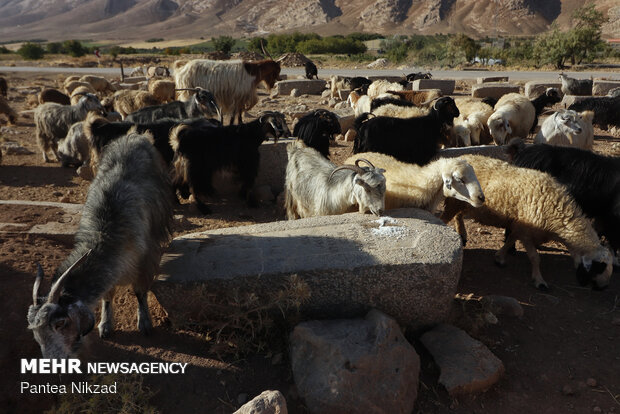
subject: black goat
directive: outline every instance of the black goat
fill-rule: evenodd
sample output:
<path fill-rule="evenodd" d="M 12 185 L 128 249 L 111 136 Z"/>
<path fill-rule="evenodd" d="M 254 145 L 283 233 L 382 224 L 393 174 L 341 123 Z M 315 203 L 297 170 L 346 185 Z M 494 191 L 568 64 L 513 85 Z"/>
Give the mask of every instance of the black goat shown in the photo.
<path fill-rule="evenodd" d="M 565 185 L 570 193 L 586 215 L 595 219 L 595 228 L 606 237 L 615 252 L 620 248 L 620 157 L 603 156 L 592 152 L 576 148 L 555 146 L 544 144 L 525 146 L 522 140 L 514 138 L 509 144 L 507 151 L 516 166 L 534 169 L 548 173 Z"/>
<path fill-rule="evenodd" d="M 305 75 L 307 79 L 311 79 L 315 78 L 318 79 L 318 70 L 316 65 L 311 61 L 307 61 L 304 66 L 305 66 Z"/>
<path fill-rule="evenodd" d="M 562 99 L 560 92 L 557 88 L 547 88 L 545 92 L 534 99 L 529 101 L 534 105 L 535 111 L 535 116 L 533 124 L 531 128 L 530 132 L 534 132 L 538 124 L 538 118 L 544 108 L 549 105 L 552 105 L 561 101 Z"/>
<path fill-rule="evenodd" d="M 439 143 L 446 139 L 446 135 L 453 124 L 453 119 L 460 114 L 453 99 L 448 96 L 437 99 L 431 108 L 429 114 L 424 116 L 404 119 L 387 117 L 379 117 L 369 118 L 369 114 L 364 114 L 356 118 L 354 125 L 357 135 L 354 142 L 353 153 L 365 152 L 377 152 L 390 155 L 401 161 L 421 165 L 427 164 L 438 152 Z"/>
<path fill-rule="evenodd" d="M 579 112 L 587 111 L 589 110 L 594 112 L 593 124 L 602 129 L 607 130 L 611 127 L 620 128 L 620 95 L 614 97 L 609 96 L 584 98 L 569 106 L 568 110 L 573 110 Z"/>
<path fill-rule="evenodd" d="M 494 108 L 498 101 L 498 99 L 493 97 L 486 97 L 481 99 L 481 102 L 486 104 Z"/>
<path fill-rule="evenodd" d="M 354 90 L 365 87 L 366 92 L 368 87 L 372 82 L 372 81 L 365 77 L 351 77 L 348 82 L 350 86 L 349 88 L 350 90 Z"/>
<path fill-rule="evenodd" d="M 315 149 L 322 154 L 325 158 L 329 159 L 329 141 L 334 138 L 334 134 L 340 134 L 341 130 L 340 123 L 337 116 L 332 112 L 322 109 L 317 109 L 299 119 L 298 123 L 294 127 L 293 135 L 304 142 L 305 145 Z"/>
<path fill-rule="evenodd" d="M 404 107 L 413 107 L 417 105 L 409 101 L 395 97 L 384 97 L 382 98 L 376 98 L 371 101 L 371 113 L 375 109 L 381 106 L 389 104 Z"/>
<path fill-rule="evenodd" d="M 191 90 L 196 92 L 185 102 L 179 101 L 175 101 L 163 104 L 146 107 L 139 110 L 128 115 L 124 120 L 135 123 L 146 123 L 153 122 L 159 119 L 166 118 L 184 119 L 202 117 L 212 118 L 216 117 L 221 120 L 221 112 L 212 93 L 204 89 L 196 88 Z"/>
<path fill-rule="evenodd" d="M 260 157 L 258 148 L 263 141 L 271 137 L 276 140 L 283 136 L 291 136 L 282 113 L 274 112 L 266 112 L 256 120 L 245 124 L 214 127 L 203 123 L 196 124 L 191 122 L 174 128 L 170 137 L 170 143 L 175 153 L 175 158 L 173 162 L 173 178 L 175 185 L 187 184 L 200 211 L 204 214 L 210 213 L 210 209 L 201 201 L 201 196 L 213 194 L 212 178 L 215 172 L 233 167 L 241 178 L 242 184 L 240 194 L 251 207 L 258 204 L 251 191 L 258 171 Z"/>
<path fill-rule="evenodd" d="M 102 306 L 99 333 L 102 338 L 108 336 L 113 329 L 111 301 L 117 285 L 131 285 L 138 300 L 138 329 L 147 335 L 152 328 L 148 307 L 147 293 L 157 273 L 163 249 L 170 239 L 172 219 L 172 209 L 169 179 L 159 155 L 147 137 L 131 133 L 126 139 L 117 140 L 109 145 L 102 158 L 99 170 L 89 189 L 76 237 L 74 249 L 56 271 L 55 280 L 46 298 L 39 298 L 38 291 L 44 273 L 40 267 L 33 289 L 33 304 L 28 311 L 28 324 L 41 348 L 44 358 L 66 358 L 74 355 L 78 350 L 82 338 L 93 329 L 95 320 L 92 309 L 101 298 Z"/>
<path fill-rule="evenodd" d="M 405 87 L 407 86 L 409 82 L 412 82 L 419 79 L 432 79 L 432 74 L 429 72 L 426 73 L 422 72 L 417 72 L 413 73 L 410 73 L 406 75 L 403 76 L 403 77 L 398 83 Z"/>

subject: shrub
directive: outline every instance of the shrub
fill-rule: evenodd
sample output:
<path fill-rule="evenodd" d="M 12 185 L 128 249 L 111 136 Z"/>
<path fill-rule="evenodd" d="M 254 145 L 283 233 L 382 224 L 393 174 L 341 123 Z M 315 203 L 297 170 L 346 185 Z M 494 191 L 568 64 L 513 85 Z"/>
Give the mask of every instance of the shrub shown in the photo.
<path fill-rule="evenodd" d="M 73 57 L 80 57 L 85 55 L 88 51 L 79 41 L 75 40 L 66 40 L 62 45 L 64 52 L 68 54 Z"/>
<path fill-rule="evenodd" d="M 58 54 L 62 53 L 63 49 L 62 44 L 59 42 L 51 42 L 46 45 L 47 53 L 54 54 Z"/>
<path fill-rule="evenodd" d="M 0 54 L 8 54 L 12 53 L 9 49 L 4 46 L 0 46 Z"/>
<path fill-rule="evenodd" d="M 18 49 L 17 53 L 25 59 L 30 60 L 37 60 L 42 58 L 44 54 L 43 48 L 39 45 L 34 43 L 26 42 Z"/>
<path fill-rule="evenodd" d="M 220 36 L 216 38 L 212 38 L 212 40 L 215 50 L 226 54 L 230 53 L 231 49 L 235 45 L 235 41 L 232 37 L 228 36 Z"/>

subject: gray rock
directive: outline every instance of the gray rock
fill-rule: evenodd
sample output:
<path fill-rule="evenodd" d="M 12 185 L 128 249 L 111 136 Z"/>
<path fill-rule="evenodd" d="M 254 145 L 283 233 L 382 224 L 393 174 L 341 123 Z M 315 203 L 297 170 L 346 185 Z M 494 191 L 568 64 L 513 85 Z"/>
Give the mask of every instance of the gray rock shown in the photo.
<path fill-rule="evenodd" d="M 561 82 L 535 81 L 529 81 L 525 83 L 524 90 L 525 96 L 529 99 L 534 99 L 539 96 L 546 91 L 546 89 L 551 87 L 556 88 L 560 91 L 560 94 L 562 94 L 561 90 L 561 86 L 562 86 Z"/>
<path fill-rule="evenodd" d="M 492 82 L 508 82 L 510 77 L 506 76 L 496 76 L 494 77 L 478 77 L 477 80 L 477 84 L 480 84 Z"/>
<path fill-rule="evenodd" d="M 520 89 L 519 85 L 512 84 L 506 83 L 485 83 L 483 84 L 476 84 L 472 85 L 472 96 L 479 98 L 491 97 L 497 99 L 501 98 L 504 95 L 510 93 L 518 93 Z"/>
<path fill-rule="evenodd" d="M 307 114 L 309 110 L 308 106 L 304 104 L 299 104 L 297 105 L 290 105 L 286 107 L 282 110 L 282 114 L 283 113 L 290 116 L 294 118 L 300 118 Z"/>
<path fill-rule="evenodd" d="M 328 105 L 330 108 L 334 108 L 337 102 L 338 101 L 334 98 L 330 98 L 328 101 Z"/>
<path fill-rule="evenodd" d="M 293 89 L 292 91 L 291 89 L 290 96 L 293 97 L 299 97 L 301 96 L 301 92 L 297 89 Z"/>
<path fill-rule="evenodd" d="M 306 79 L 299 80 L 285 80 L 276 82 L 271 95 L 289 95 L 293 89 L 297 89 L 300 94 L 321 95 L 327 86 L 325 80 L 315 79 L 310 80 Z"/>
<path fill-rule="evenodd" d="M 280 391 L 265 391 L 244 405 L 232 414 L 287 414 L 288 412 L 285 398 Z"/>
<path fill-rule="evenodd" d="M 514 298 L 505 296 L 493 295 L 487 295 L 489 296 L 484 296 L 481 300 L 482 305 L 488 310 L 492 312 L 497 315 L 511 316 L 515 317 L 519 317 L 523 316 L 524 310 L 520 303 Z"/>
<path fill-rule="evenodd" d="M 323 91 L 321 95 L 322 98 L 329 98 L 331 95 L 331 89 L 327 89 Z"/>
<path fill-rule="evenodd" d="M 310 412 L 319 414 L 342 413 L 399 413 L 408 414 L 412 412 L 417 394 L 420 365 L 419 357 L 412 346 L 407 342 L 395 321 L 380 311 L 371 310 L 364 319 L 313 321 L 302 323 L 295 327 L 290 338 L 292 371 L 299 394 L 305 401 Z"/>
<path fill-rule="evenodd" d="M 439 383 L 445 386 L 451 396 L 485 391 L 498 381 L 504 371 L 504 365 L 485 345 L 472 338 L 462 330 L 448 324 L 441 324 L 425 334 L 419 339 L 431 354 L 440 369 Z"/>
<path fill-rule="evenodd" d="M 453 93 L 455 88 L 455 80 L 431 79 L 419 79 L 412 82 L 412 89 L 417 91 L 427 89 L 440 89 L 443 95 L 449 95 Z"/>
<path fill-rule="evenodd" d="M 1 144 L 0 147 L 5 155 L 30 155 L 35 153 L 21 146 L 17 143 L 12 141 L 6 141 Z"/>
<path fill-rule="evenodd" d="M 260 301 L 272 297 L 290 284 L 292 275 L 309 292 L 308 299 L 298 310 L 303 318 L 354 317 L 364 315 L 370 308 L 378 308 L 390 314 L 400 323 L 414 329 L 430 326 L 446 320 L 450 311 L 462 265 L 462 247 L 458 235 L 432 214 L 418 209 L 401 209 L 388 212 L 397 222 L 382 228 L 374 216 L 356 213 L 268 223 L 206 231 L 175 238 L 162 258 L 160 276 L 152 288 L 160 303 L 166 309 L 173 325 L 182 325 L 190 317 L 210 318 L 202 303 L 211 295 L 228 295 L 233 288 L 255 294 Z"/>
<path fill-rule="evenodd" d="M 461 156 L 467 154 L 476 154 L 508 161 L 509 159 L 508 155 L 505 150 L 506 146 L 486 145 L 481 145 L 479 146 L 475 146 L 452 148 L 446 148 L 439 151 L 438 157 L 445 158 L 452 158 Z"/>

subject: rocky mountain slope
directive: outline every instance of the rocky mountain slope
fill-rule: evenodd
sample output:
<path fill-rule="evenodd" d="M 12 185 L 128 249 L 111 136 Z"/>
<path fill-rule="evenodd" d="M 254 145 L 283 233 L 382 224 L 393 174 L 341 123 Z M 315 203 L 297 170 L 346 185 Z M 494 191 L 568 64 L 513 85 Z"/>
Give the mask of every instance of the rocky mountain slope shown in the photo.
<path fill-rule="evenodd" d="M 308 0 L 41 0 L 0 0 L 0 40 L 41 38 L 49 40 L 60 40 L 72 38 L 87 39 L 113 39 L 136 40 L 152 37 L 175 38 L 193 38 L 224 34 L 239 36 L 296 30 L 317 32 L 324 35 L 359 31 L 408 34 L 413 33 L 439 33 L 464 32 L 474 36 L 505 34 L 528 35 L 544 32 L 556 20 L 561 27 L 569 26 L 572 11 L 583 4 L 583 0 Z M 617 0 L 596 0 L 596 4 L 610 19 L 603 34 L 607 37 L 620 37 L 620 6 Z"/>

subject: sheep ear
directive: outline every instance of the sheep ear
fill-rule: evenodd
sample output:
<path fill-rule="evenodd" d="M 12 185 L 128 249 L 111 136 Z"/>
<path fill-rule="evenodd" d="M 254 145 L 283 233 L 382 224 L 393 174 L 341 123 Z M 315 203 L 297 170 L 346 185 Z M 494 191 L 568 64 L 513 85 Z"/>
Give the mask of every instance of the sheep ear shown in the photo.
<path fill-rule="evenodd" d="M 453 189 L 452 188 L 452 177 L 450 176 L 443 176 L 443 178 L 444 186 L 449 190 Z"/>
<path fill-rule="evenodd" d="M 507 133 L 510 134 L 512 133 L 512 131 L 509 123 L 508 120 L 504 120 L 504 126 Z"/>

